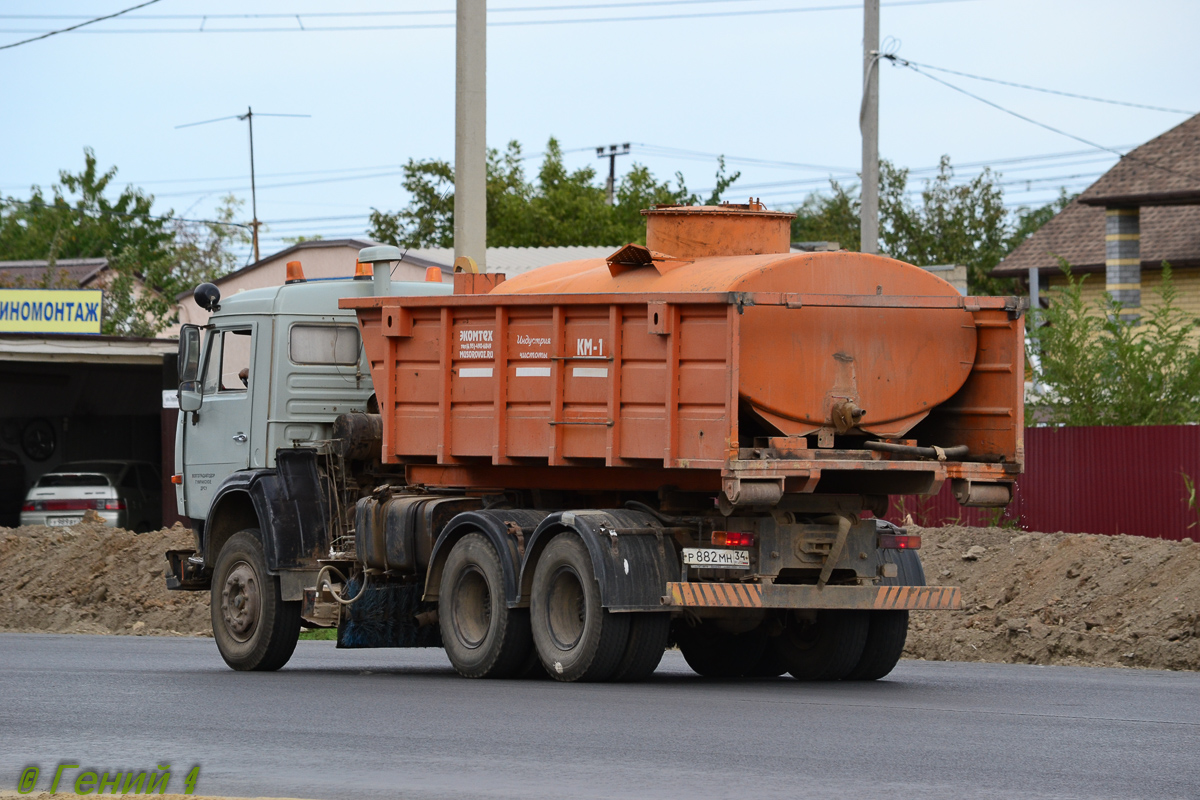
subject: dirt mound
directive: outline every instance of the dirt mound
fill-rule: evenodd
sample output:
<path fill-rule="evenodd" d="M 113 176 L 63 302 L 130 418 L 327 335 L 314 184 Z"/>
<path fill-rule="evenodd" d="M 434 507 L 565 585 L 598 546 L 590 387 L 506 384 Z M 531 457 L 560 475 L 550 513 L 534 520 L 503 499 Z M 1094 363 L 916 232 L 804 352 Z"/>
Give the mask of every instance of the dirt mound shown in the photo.
<path fill-rule="evenodd" d="M 1123 536 L 1027 533 L 1005 529 L 951 527 L 917 530 L 923 536 L 921 554 L 929 584 L 961 586 L 964 597 L 963 612 L 919 612 L 912 615 L 906 656 L 934 660 L 1147 667 L 1162 669 L 1200 670 L 1200 544 Z"/>
<path fill-rule="evenodd" d="M 142 534 L 107 527 L 93 521 L 66 528 L 34 526 L 0 530 L 0 630 L 72 633 L 211 635 L 208 592 L 168 592 L 164 583 L 165 551 L 194 547 L 192 532 L 180 526 Z"/>
<path fill-rule="evenodd" d="M 905 655 L 922 659 L 1119 666 L 1200 670 L 1200 544 L 1120 536 L 1024 533 L 1010 530 L 950 527 L 915 530 L 923 535 L 922 556 L 929 584 L 961 586 L 966 607 L 960 612 L 914 612 Z M 207 592 L 167 592 L 163 576 L 165 550 L 192 547 L 192 533 L 181 526 L 141 535 L 92 523 L 65 528 L 28 527 L 0 530 L 0 630 L 137 634 L 211 635 Z"/>

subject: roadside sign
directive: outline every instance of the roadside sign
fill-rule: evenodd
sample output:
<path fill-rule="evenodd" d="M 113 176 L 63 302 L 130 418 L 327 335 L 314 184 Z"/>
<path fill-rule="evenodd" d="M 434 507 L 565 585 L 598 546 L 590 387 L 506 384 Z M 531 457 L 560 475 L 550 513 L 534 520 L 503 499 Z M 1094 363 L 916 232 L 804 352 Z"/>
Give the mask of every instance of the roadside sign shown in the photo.
<path fill-rule="evenodd" d="M 0 287 L 0 333 L 33 333 L 100 334 L 102 290 L 9 289 Z"/>

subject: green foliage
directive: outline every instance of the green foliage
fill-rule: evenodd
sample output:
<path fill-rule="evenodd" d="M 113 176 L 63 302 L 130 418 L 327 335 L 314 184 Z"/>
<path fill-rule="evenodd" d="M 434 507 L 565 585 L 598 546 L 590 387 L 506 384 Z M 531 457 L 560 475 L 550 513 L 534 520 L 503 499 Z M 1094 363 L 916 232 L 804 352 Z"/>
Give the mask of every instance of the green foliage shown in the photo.
<path fill-rule="evenodd" d="M 615 245 L 634 241 L 645 242 L 645 222 L 639 211 L 652 205 L 700 203 L 702 198 L 688 190 L 680 173 L 674 181 L 659 182 L 645 166 L 635 163 L 614 188 L 614 205 L 608 206 L 605 190 L 592 166 L 571 171 L 566 168 L 560 144 L 551 137 L 535 181 L 526 178 L 521 145 L 513 140 L 504 151 L 489 150 L 487 168 L 488 246 Z M 408 207 L 394 213 L 371 209 L 369 234 L 376 240 L 408 247 L 453 247 L 453 166 L 442 160 L 410 161 L 405 166 L 402 184 L 411 197 Z M 726 174 L 723 158 L 719 160 L 715 190 L 702 202 L 718 204 L 724 192 L 737 180 L 741 173 Z"/>
<path fill-rule="evenodd" d="M 113 200 L 108 196 L 117 172 L 116 166 L 101 173 L 93 150 L 85 149 L 85 166 L 79 174 L 61 170 L 58 183 L 50 187 L 49 197 L 39 186 L 32 186 L 28 201 L 10 197 L 0 200 L 0 260 L 47 260 L 51 266 L 37 284 L 42 288 L 75 288 L 75 284 L 54 265 L 60 258 L 108 258 L 109 269 L 99 280 L 104 292 L 101 327 L 104 334 L 153 337 L 176 320 L 175 297 L 179 292 L 229 272 L 236 266 L 231 247 L 249 241 L 244 229 L 230 224 L 242 204 L 233 197 L 223 198 L 212 223 L 191 224 L 167 215 L 151 214 L 153 197 L 129 185 Z"/>
<path fill-rule="evenodd" d="M 191 289 L 202 282 L 210 282 L 238 268 L 238 259 L 232 248 L 239 245 L 243 246 L 251 244 L 251 237 L 247 227 L 231 224 L 246 203 L 231 194 L 221 199 L 211 222 L 192 223 L 174 219 L 174 257 L 176 264 L 172 279 L 176 290 L 181 291 Z M 298 237 L 299 242 L 306 237 Z"/>
<path fill-rule="evenodd" d="M 1049 308 L 1036 315 L 1044 324 L 1030 328 L 1030 362 L 1039 392 L 1029 404 L 1027 417 L 1030 421 L 1073 426 L 1094 425 L 1173 425 L 1200 422 L 1200 338 L 1196 330 L 1200 322 L 1178 306 L 1179 292 L 1173 282 L 1170 266 L 1164 262 L 1157 304 L 1143 308 L 1137 324 L 1120 318 L 1121 305 L 1108 294 L 1092 306 L 1085 302 L 1081 293 L 1086 275 L 1075 278 L 1066 262 L 1061 263 L 1068 283 L 1048 292 Z"/>
<path fill-rule="evenodd" d="M 100 173 L 93 151 L 86 149 L 84 170 L 80 173 L 60 172 L 60 183 L 51 187 L 52 198 L 47 198 L 38 186 L 32 187 L 29 201 L 6 199 L 0 209 L 0 253 L 6 259 L 48 260 L 52 263 L 62 258 L 107 257 L 111 272 L 104 286 L 102 329 L 104 334 L 152 336 L 169 323 L 175 302 L 158 291 L 136 291 L 139 279 L 149 288 L 172 285 L 172 249 L 173 233 L 171 220 L 151 215 L 153 198 L 132 187 L 126 187 L 113 202 L 105 194 L 116 174 L 116 167 Z"/>
<path fill-rule="evenodd" d="M 909 171 L 882 160 L 880 166 L 880 250 L 887 255 L 922 266 L 959 264 L 967 266 L 969 291 L 974 294 L 1009 294 L 1015 290 L 1011 279 L 991 277 L 990 272 L 1014 247 L 1048 221 L 1073 198 L 1063 193 L 1057 201 L 1035 209 L 1020 207 L 1012 216 L 1005 208 L 997 174 L 986 169 L 967 183 L 954 183 L 954 173 L 949 157 L 943 155 L 937 176 L 926 182 L 918 203 L 909 198 Z M 857 186 L 847 187 L 832 180 L 830 193 L 814 192 L 796 209 L 797 216 L 792 225 L 792 241 L 835 241 L 848 251 L 860 249 L 860 201 Z"/>

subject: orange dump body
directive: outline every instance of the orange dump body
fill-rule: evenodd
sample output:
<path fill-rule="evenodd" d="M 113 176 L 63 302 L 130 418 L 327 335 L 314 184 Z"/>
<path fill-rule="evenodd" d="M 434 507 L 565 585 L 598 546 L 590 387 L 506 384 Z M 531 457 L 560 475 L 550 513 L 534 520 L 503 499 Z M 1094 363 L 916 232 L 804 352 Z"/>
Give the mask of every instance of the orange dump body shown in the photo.
<path fill-rule="evenodd" d="M 735 502 L 743 482 L 770 483 L 782 491 L 880 494 L 936 491 L 947 478 L 986 483 L 1009 483 L 1022 467 L 1023 321 L 1015 298 L 968 298 L 929 272 L 891 259 L 855 253 L 788 253 L 788 214 L 724 207 L 658 209 L 649 213 L 647 246 L 628 245 L 607 258 L 547 266 L 495 285 L 492 276 L 459 276 L 466 293 L 448 297 L 346 299 L 341 304 L 357 310 L 384 423 L 383 461 L 406 466 L 410 482 L 444 486 L 640 490 L 672 485 L 684 490 L 719 491 Z M 862 442 L 879 440 L 913 446 L 968 447 L 965 460 L 930 460 L 865 450 Z"/>

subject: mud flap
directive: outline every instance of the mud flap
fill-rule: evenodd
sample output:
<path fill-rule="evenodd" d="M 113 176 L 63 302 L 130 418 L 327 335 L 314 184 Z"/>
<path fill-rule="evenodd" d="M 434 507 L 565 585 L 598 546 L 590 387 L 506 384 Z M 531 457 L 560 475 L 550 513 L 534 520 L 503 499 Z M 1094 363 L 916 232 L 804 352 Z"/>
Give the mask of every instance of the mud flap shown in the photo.
<path fill-rule="evenodd" d="M 620 510 L 579 510 L 551 514 L 542 522 L 529 540 L 521 573 L 522 600 L 526 605 L 537 559 L 548 542 L 560 532 L 573 531 L 579 535 L 587 547 L 600 588 L 602 605 L 610 611 L 663 611 L 662 599 L 667 583 L 680 580 L 680 560 L 671 535 L 657 519 L 645 513 Z"/>

